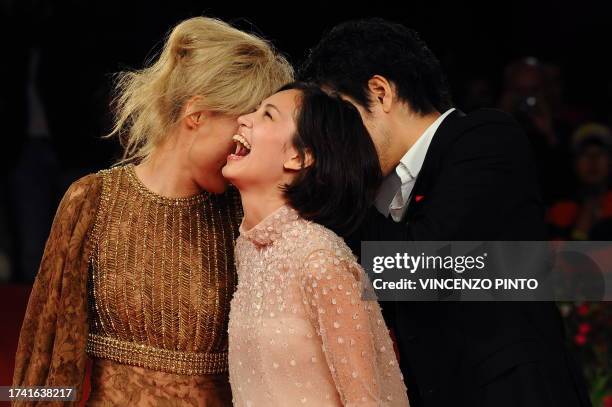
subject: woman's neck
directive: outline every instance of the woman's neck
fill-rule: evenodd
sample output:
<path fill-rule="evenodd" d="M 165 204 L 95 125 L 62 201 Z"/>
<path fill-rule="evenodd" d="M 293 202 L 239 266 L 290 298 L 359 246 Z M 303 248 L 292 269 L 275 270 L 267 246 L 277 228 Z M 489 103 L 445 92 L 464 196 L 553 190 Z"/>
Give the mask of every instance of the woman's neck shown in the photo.
<path fill-rule="evenodd" d="M 285 199 L 280 191 L 271 191 L 267 193 L 263 193 L 259 191 L 244 191 L 240 191 L 244 217 L 242 223 L 244 229 L 249 230 L 256 226 L 260 222 L 279 208 L 287 203 Z"/>
<path fill-rule="evenodd" d="M 135 166 L 136 174 L 144 185 L 155 193 L 170 198 L 181 198 L 193 196 L 201 193 L 201 189 L 197 183 L 193 179 L 190 168 L 184 163 L 188 163 L 187 156 L 188 149 L 178 141 L 172 142 L 168 141 L 156 148 L 147 159 Z M 172 141 L 172 136 L 168 138 Z"/>

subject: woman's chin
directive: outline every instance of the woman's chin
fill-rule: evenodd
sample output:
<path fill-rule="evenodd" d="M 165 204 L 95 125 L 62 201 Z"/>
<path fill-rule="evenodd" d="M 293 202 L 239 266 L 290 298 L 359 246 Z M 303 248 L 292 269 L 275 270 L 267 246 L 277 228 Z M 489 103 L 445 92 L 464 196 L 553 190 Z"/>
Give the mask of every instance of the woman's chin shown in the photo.
<path fill-rule="evenodd" d="M 234 185 L 236 185 L 236 183 L 239 179 L 239 171 L 235 167 L 232 162 L 228 160 L 227 164 L 221 169 L 221 172 L 224 178 L 230 183 Z"/>

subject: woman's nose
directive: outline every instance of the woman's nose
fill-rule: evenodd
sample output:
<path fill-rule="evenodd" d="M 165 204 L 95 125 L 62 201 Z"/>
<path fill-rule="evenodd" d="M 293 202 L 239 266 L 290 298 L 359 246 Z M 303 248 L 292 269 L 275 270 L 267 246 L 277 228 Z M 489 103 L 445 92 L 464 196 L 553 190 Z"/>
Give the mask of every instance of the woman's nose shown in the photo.
<path fill-rule="evenodd" d="M 251 120 L 251 114 L 247 114 L 245 115 L 239 116 L 238 121 L 239 126 L 251 127 L 250 126 L 252 121 Z"/>

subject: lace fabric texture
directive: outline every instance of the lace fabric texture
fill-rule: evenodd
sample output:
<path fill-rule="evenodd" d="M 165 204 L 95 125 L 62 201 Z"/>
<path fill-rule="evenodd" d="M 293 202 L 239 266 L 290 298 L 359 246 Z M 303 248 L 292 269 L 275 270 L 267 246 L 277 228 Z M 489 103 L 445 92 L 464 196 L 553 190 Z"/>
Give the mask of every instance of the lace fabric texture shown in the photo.
<path fill-rule="evenodd" d="M 121 364 L 105 359 L 96 359 L 93 366 L 91 377 L 92 386 L 95 390 L 89 398 L 86 405 L 90 407 L 124 406 L 155 407 L 161 406 L 174 407 L 230 407 L 232 403 L 231 392 L 227 373 L 219 374 L 198 376 L 182 375 L 150 370 L 138 367 Z"/>
<path fill-rule="evenodd" d="M 361 294 L 367 277 L 342 239 L 324 227 L 300 218 L 295 210 L 285 204 L 247 232 L 241 225 L 236 247 L 236 260 L 239 282 L 231 304 L 229 327 L 229 369 L 234 405 L 240 407 L 281 406 L 408 406 L 407 395 L 388 331 L 376 301 L 362 301 Z"/>
<path fill-rule="evenodd" d="M 144 385 L 132 389 L 147 394 L 146 380 L 136 380 L 141 369 L 170 382 L 187 383 L 189 376 L 200 376 L 202 380 L 215 380 L 227 373 L 227 326 L 230 300 L 236 285 L 233 251 L 234 241 L 238 234 L 238 224 L 242 216 L 238 193 L 233 188 L 221 195 L 203 194 L 188 198 L 170 199 L 155 194 L 147 189 L 137 178 L 132 164 L 104 171 L 101 204 L 92 234 L 94 245 L 91 258 L 88 287 L 89 331 L 86 353 L 98 359 L 98 377 L 115 377 L 132 369 L 132 380 L 127 383 Z M 109 388 L 97 379 L 98 389 L 94 386 L 91 403 Z M 115 389 L 117 394 L 131 393 L 125 389 Z"/>

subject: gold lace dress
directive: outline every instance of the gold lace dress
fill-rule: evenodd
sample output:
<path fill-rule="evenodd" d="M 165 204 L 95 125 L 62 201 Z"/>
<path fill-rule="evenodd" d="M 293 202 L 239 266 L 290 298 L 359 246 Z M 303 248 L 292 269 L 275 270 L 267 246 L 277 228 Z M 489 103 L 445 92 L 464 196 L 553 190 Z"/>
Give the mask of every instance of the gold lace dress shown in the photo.
<path fill-rule="evenodd" d="M 367 277 L 342 239 L 322 226 L 305 220 L 293 209 L 285 204 L 249 231 L 242 228 L 236 244 L 236 258 L 239 282 L 231 304 L 229 327 L 229 369 L 235 407 L 269 407 L 408 406 L 408 399 L 390 337 L 377 302 L 362 300 L 362 291 Z"/>
<path fill-rule="evenodd" d="M 96 406 L 116 405 L 129 406 L 231 406 L 231 395 L 227 374 L 227 328 L 229 305 L 236 283 L 233 255 L 233 247 L 242 215 L 238 195 L 233 188 L 223 195 L 202 194 L 188 198 L 170 199 L 152 193 L 138 180 L 132 164 L 104 171 L 100 206 L 93 229 L 88 291 L 89 334 L 87 340 L 87 353 L 94 358 L 91 394 L 87 405 Z"/>

